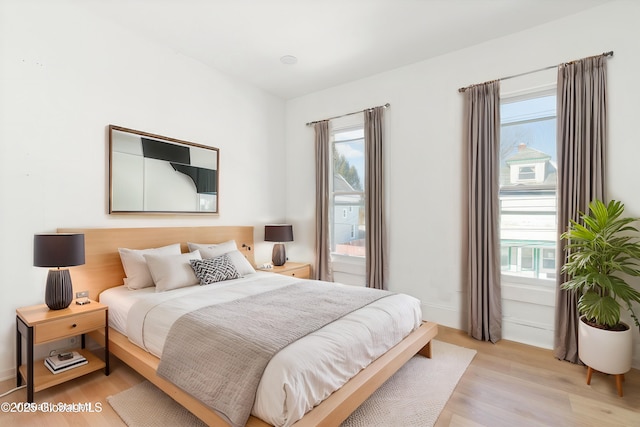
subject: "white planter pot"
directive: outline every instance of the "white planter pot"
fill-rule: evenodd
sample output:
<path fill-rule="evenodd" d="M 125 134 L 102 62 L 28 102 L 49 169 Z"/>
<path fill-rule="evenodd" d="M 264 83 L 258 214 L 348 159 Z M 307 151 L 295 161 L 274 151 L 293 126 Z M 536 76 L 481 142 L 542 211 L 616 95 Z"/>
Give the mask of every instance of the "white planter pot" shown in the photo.
<path fill-rule="evenodd" d="M 581 317 L 579 324 L 578 349 L 580 358 L 584 364 L 600 372 L 614 375 L 626 373 L 630 370 L 632 362 L 632 332 L 631 327 L 624 331 L 608 331 L 592 327 L 584 323 Z"/>

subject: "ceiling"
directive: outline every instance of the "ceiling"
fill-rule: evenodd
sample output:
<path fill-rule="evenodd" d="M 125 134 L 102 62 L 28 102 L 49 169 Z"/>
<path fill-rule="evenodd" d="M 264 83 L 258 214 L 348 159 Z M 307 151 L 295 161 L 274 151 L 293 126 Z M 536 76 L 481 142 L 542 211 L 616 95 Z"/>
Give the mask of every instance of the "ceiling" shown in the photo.
<path fill-rule="evenodd" d="M 136 33 L 284 99 L 289 99 L 387 71 L 538 25 L 606 3 L 612 0 L 83 0 L 77 4 Z M 293 65 L 282 64 L 280 57 L 293 54 L 299 60 Z"/>

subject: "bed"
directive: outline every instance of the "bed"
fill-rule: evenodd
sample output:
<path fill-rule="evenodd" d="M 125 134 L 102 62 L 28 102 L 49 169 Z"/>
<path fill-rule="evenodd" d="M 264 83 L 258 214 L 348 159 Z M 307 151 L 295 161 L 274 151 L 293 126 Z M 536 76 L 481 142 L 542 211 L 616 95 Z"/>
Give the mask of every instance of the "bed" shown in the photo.
<path fill-rule="evenodd" d="M 202 242 L 215 243 L 233 240 L 244 257 L 253 265 L 253 227 L 171 227 L 163 228 L 73 229 L 60 229 L 59 232 L 80 232 L 85 234 L 86 264 L 72 269 L 73 283 L 80 290 L 89 289 L 91 299 L 100 299 L 110 307 L 110 322 L 109 339 L 111 352 L 165 392 L 209 425 L 228 425 L 224 418 L 197 399 L 157 373 L 163 339 L 135 345 L 127 335 L 136 336 L 127 330 L 127 315 L 133 302 L 125 298 L 131 294 L 140 295 L 146 293 L 159 300 L 173 300 L 173 294 L 196 292 L 188 289 L 163 293 L 171 296 L 159 296 L 148 290 L 144 292 L 124 292 L 122 288 L 124 273 L 117 248 L 143 249 L 163 246 L 178 242 L 182 244 L 182 252 L 187 252 L 186 242 Z M 416 353 L 431 357 L 430 341 L 437 334 L 437 324 L 414 319 L 414 327 L 399 343 L 383 350 L 381 355 L 376 354 L 373 362 L 363 369 L 338 389 L 325 398 L 309 412 L 295 415 L 296 410 L 284 421 L 276 416 L 261 412 L 260 406 L 271 407 L 272 403 L 261 405 L 261 401 L 269 398 L 279 379 L 268 379 L 270 363 L 260 384 L 263 392 L 258 392 L 253 413 L 261 417 L 251 416 L 246 426 L 288 425 L 300 418 L 294 425 L 338 425 L 387 379 Z M 258 283 L 273 287 L 296 286 L 295 279 L 270 273 L 258 272 L 223 283 L 220 287 L 220 294 L 237 294 L 236 285 L 244 289 L 256 288 Z M 294 347 L 293 356 L 283 356 L 283 360 L 294 360 L 309 357 L 309 345 L 298 344 L 301 353 L 296 353 L 294 343 L 282 350 L 282 354 Z M 296 395 L 313 394 L 313 392 L 296 390 L 292 394 Z M 377 301 L 366 307 L 375 311 Z M 361 316 L 363 309 L 348 315 Z M 114 302 L 120 298 L 125 301 L 121 306 Z M 98 341 L 105 339 L 97 333 L 95 337 Z M 167 327 L 159 335 L 167 335 Z M 396 310 L 406 310 L 400 304 Z M 192 301 L 201 298 L 191 296 Z M 394 295 L 382 299 L 391 299 Z"/>

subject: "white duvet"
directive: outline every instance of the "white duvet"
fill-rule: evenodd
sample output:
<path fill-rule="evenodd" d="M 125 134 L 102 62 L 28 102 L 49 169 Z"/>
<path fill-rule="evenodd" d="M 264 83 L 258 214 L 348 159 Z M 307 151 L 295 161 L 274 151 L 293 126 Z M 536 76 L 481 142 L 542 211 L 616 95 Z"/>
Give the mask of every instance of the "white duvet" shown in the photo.
<path fill-rule="evenodd" d="M 404 294 L 396 294 L 381 299 L 350 314 L 293 343 L 276 354 L 267 366 L 259 386 L 252 414 L 275 426 L 290 426 L 370 363 L 404 338 L 421 324 L 420 300 Z M 160 358 L 164 341 L 174 321 L 187 312 L 209 305 L 229 301 L 291 284 L 301 279 L 270 273 L 258 272 L 242 278 L 205 286 L 195 286 L 159 293 L 153 287 L 132 291 L 123 286 L 109 289 L 100 295 L 100 302 L 109 306 L 109 322 L 111 327 L 128 336 L 132 342 Z"/>

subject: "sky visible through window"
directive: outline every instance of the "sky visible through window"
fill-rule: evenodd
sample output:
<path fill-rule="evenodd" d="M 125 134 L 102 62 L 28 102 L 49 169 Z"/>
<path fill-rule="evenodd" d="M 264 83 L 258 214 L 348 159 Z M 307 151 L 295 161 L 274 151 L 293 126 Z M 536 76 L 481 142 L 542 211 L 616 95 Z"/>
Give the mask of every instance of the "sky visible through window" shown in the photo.
<path fill-rule="evenodd" d="M 335 133 L 335 142 L 334 146 L 337 153 L 344 156 L 350 165 L 354 166 L 358 172 L 359 180 L 364 186 L 365 170 L 365 160 L 363 151 L 364 147 L 363 141 L 364 135 L 364 129 L 360 128 L 361 129 L 349 130 Z"/>
<path fill-rule="evenodd" d="M 535 149 L 551 156 L 551 161 L 555 166 L 557 157 L 555 141 L 556 135 L 556 122 L 555 118 L 556 100 L 555 94 L 541 97 L 513 102 L 505 99 L 501 104 L 501 156 L 503 160 L 516 152 L 519 143 L 525 143 L 527 147 Z"/>

